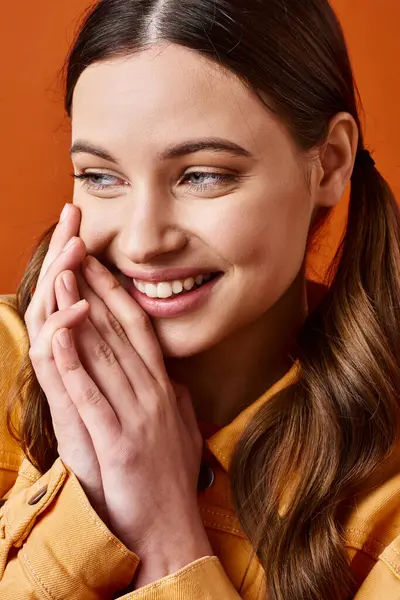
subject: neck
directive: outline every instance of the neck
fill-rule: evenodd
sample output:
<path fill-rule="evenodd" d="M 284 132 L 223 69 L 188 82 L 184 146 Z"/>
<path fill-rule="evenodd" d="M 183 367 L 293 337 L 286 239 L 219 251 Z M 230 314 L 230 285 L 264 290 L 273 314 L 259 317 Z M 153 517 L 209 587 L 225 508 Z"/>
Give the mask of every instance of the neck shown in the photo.
<path fill-rule="evenodd" d="M 222 427 L 229 423 L 244 409 L 264 393 L 271 385 L 285 374 L 296 358 L 296 336 L 307 315 L 307 301 L 306 280 L 302 271 L 291 286 L 273 307 L 259 319 L 213 347 L 197 355 L 183 358 L 166 358 L 166 366 L 171 379 L 183 384 L 189 389 L 198 420 L 214 424 Z"/>

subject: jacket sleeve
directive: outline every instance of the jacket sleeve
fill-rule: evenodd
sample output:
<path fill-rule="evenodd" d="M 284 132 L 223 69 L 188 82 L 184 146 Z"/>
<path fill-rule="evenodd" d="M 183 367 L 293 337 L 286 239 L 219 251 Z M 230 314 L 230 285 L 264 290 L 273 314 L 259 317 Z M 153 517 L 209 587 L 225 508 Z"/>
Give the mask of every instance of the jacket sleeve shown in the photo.
<path fill-rule="evenodd" d="M 220 561 L 217 556 L 206 556 L 195 561 L 184 567 L 174 574 L 165 577 L 150 584 L 136 590 L 129 594 L 122 596 L 119 600 L 133 600 L 137 598 L 143 600 L 241 600 L 241 597 L 229 579 Z"/>
<path fill-rule="evenodd" d="M 207 556 L 192 562 L 175 573 L 129 593 L 124 593 L 130 586 L 140 559 L 122 544 L 107 528 L 90 505 L 76 477 L 58 457 L 49 471 L 33 482 L 31 473 L 34 468 L 26 459 L 22 463 L 16 483 L 0 510 L 0 599 L 6 600 L 109 600 L 118 598 L 125 600 L 136 598 L 147 600 L 240 600 L 240 596 L 228 578 L 217 556 Z"/>
<path fill-rule="evenodd" d="M 370 544 L 373 544 L 373 548 L 367 548 L 368 552 L 369 566 L 366 568 L 370 570 L 364 578 L 353 600 L 400 600 L 400 536 L 393 540 L 391 544 L 385 547 L 380 545 L 377 540 L 371 540 Z M 365 560 L 365 553 L 362 561 L 359 561 L 355 554 L 354 562 L 362 564 Z M 363 553 L 364 548 L 360 550 Z"/>
<path fill-rule="evenodd" d="M 0 597 L 4 600 L 57 600 L 74 598 L 74 600 L 101 600 L 114 597 L 132 581 L 139 559 L 117 539 L 100 519 L 89 503 L 75 475 L 58 458 L 49 471 L 36 480 L 24 485 L 31 466 L 25 458 L 16 482 L 17 491 L 11 490 L 0 511 Z"/>
<path fill-rule="evenodd" d="M 126 588 L 133 578 L 139 559 L 116 538 L 97 515 L 84 493 L 77 478 L 59 458 L 45 474 L 41 474 L 24 456 L 17 443 L 8 432 L 6 418 L 9 392 L 20 360 L 28 349 L 26 329 L 15 307 L 14 297 L 0 297 L 0 499 L 0 586 L 0 599 L 5 600 L 59 600 L 63 599 L 86 600 L 101 600 L 112 597 Z"/>
<path fill-rule="evenodd" d="M 101 600 L 140 598 L 147 600 L 222 600 L 241 600 L 217 556 L 207 556 L 192 562 L 175 573 L 137 590 L 125 593 L 134 588 L 134 575 L 140 559 L 115 537 L 93 509 L 74 473 L 58 458 L 43 476 L 22 454 L 19 448 L 7 433 L 5 417 L 8 393 L 16 365 L 28 348 L 26 331 L 17 311 L 12 297 L 5 302 L 0 298 L 0 499 L 0 551 L 0 599 L 6 600 Z"/>

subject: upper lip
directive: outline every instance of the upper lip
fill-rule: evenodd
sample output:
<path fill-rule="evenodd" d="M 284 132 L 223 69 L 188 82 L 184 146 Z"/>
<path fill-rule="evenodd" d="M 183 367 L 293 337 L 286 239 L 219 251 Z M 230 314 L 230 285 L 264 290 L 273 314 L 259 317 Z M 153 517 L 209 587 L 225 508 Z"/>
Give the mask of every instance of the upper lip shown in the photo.
<path fill-rule="evenodd" d="M 129 278 L 147 282 L 158 282 L 156 283 L 186 279 L 190 277 L 196 278 L 195 277 L 201 274 L 211 274 L 219 272 L 217 269 L 201 268 L 181 267 L 183 268 L 166 268 L 158 270 L 147 271 L 149 272 L 132 269 L 119 269 L 125 276 Z"/>

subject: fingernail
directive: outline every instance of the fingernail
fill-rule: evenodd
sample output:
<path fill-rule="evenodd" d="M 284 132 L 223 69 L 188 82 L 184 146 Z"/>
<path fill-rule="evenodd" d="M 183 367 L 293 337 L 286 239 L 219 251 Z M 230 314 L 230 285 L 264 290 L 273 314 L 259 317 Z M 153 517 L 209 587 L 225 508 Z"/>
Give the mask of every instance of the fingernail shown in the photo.
<path fill-rule="evenodd" d="M 70 203 L 66 203 L 64 206 L 60 215 L 60 222 L 62 222 L 66 220 L 69 214 L 70 210 Z"/>
<path fill-rule="evenodd" d="M 102 272 L 102 268 L 99 262 L 93 257 L 89 255 L 87 255 L 83 261 L 82 263 L 85 269 L 89 269 L 91 271 L 99 273 Z"/>
<path fill-rule="evenodd" d="M 64 273 L 62 276 L 62 280 L 65 287 L 67 291 L 71 293 L 74 291 L 71 277 L 71 273 Z"/>
<path fill-rule="evenodd" d="M 71 238 L 65 246 L 64 245 L 63 252 L 64 252 L 68 249 L 76 242 L 77 238 L 76 236 L 75 236 Z"/>
<path fill-rule="evenodd" d="M 57 335 L 57 340 L 60 345 L 64 348 L 68 348 L 72 346 L 72 341 L 70 333 L 68 329 L 64 329 L 60 331 L 59 331 Z"/>
<path fill-rule="evenodd" d="M 77 308 L 81 308 L 88 302 L 84 299 L 83 299 L 78 302 L 70 306 L 72 307 L 69 307 L 75 309 Z"/>

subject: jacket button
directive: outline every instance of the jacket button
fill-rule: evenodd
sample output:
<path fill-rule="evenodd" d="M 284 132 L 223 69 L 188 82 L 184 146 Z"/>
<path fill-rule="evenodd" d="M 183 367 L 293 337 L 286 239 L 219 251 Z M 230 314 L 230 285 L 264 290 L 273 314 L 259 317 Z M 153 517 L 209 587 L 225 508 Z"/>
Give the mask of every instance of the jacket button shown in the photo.
<path fill-rule="evenodd" d="M 44 497 L 47 492 L 48 486 L 46 485 L 40 489 L 34 496 L 32 496 L 28 502 L 29 505 L 33 505 L 37 503 Z"/>
<path fill-rule="evenodd" d="M 215 476 L 213 469 L 204 463 L 202 463 L 200 469 L 198 483 L 198 491 L 204 491 L 212 486 L 213 482 L 214 482 Z"/>

